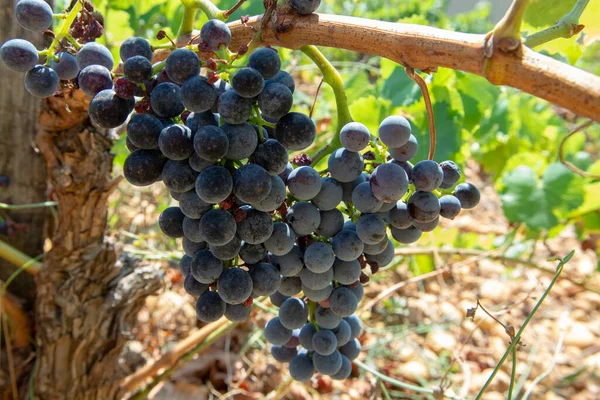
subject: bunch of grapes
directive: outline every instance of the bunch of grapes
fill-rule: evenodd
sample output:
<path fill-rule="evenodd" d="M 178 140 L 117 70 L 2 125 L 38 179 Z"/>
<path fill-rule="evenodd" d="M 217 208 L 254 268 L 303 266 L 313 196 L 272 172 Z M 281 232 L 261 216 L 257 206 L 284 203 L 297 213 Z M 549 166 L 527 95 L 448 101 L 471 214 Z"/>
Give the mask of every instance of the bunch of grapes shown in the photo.
<path fill-rule="evenodd" d="M 65 39 L 56 53 L 49 54 L 48 50 L 40 51 L 29 41 L 17 38 L 6 41 L 0 49 L 0 60 L 9 68 L 18 72 L 25 72 L 24 85 L 27 91 L 35 97 L 44 98 L 54 95 L 59 88 L 60 81 L 69 81 L 77 79 L 74 83 L 78 82 L 83 91 L 90 95 L 94 95 L 103 89 L 112 88 L 112 78 L 111 71 L 114 65 L 114 60 L 109 50 L 105 47 L 92 41 L 103 32 L 101 26 L 94 18 L 93 7 L 87 1 L 83 7 L 81 19 L 70 29 L 71 39 L 75 36 L 84 42 L 89 41 L 82 46 L 78 43 L 72 44 Z M 16 5 L 14 12 L 17 21 L 23 28 L 35 32 L 44 32 L 52 26 L 53 18 L 52 10 L 48 4 L 42 0 L 20 0 Z M 41 55 L 46 57 L 45 64 L 38 64 Z"/>
<path fill-rule="evenodd" d="M 317 130 L 309 115 L 292 111 L 295 83 L 291 75 L 281 69 L 281 60 L 276 50 L 268 47 L 252 51 L 245 65 L 235 65 L 236 59 L 227 50 L 232 36 L 227 25 L 219 20 L 209 20 L 200 31 L 200 45 L 174 49 L 164 62 L 152 64 L 153 51 L 148 41 L 135 36 L 124 41 L 119 51 L 124 73 L 113 80 L 113 58 L 107 48 L 92 42 L 81 47 L 74 58 L 68 52 L 50 59 L 50 66 L 36 66 L 38 52 L 15 38 L 2 46 L 1 59 L 13 69 L 27 71 L 24 84 L 33 95 L 50 96 L 55 92 L 59 79 L 76 79 L 81 90 L 92 97 L 88 113 L 94 125 L 114 129 L 127 121 L 127 146 L 130 151 L 123 168 L 124 177 L 135 186 L 146 186 L 162 181 L 179 205 L 165 209 L 158 218 L 161 231 L 171 238 L 181 238 L 185 255 L 179 260 L 186 292 L 197 297 L 196 310 L 199 320 L 210 323 L 224 316 L 233 322 L 247 319 L 255 298 L 267 295 L 280 314 L 266 323 L 265 335 L 275 359 L 289 363 L 290 374 L 295 380 L 306 381 L 316 372 L 344 380 L 351 374 L 351 362 L 360 354 L 361 321 L 355 314 L 368 279 L 367 266 L 372 274 L 392 262 L 395 247 L 388 234 L 401 244 L 415 243 L 423 233 L 435 229 L 441 217 L 454 219 L 462 209 L 473 208 L 479 201 L 480 193 L 472 183 L 458 183 L 462 173 L 454 161 L 437 162 L 426 160 L 411 164 L 419 146 L 407 118 L 392 115 L 382 120 L 376 137 L 360 122 L 347 123 L 340 131 L 341 148 L 332 151 L 325 170 L 317 171 L 306 154 L 295 155 L 290 162 L 290 152 L 300 152 L 313 144 Z M 315 10 L 320 1 L 291 1 L 296 12 L 308 14 Z M 23 0 L 16 6 L 27 4 L 28 15 L 42 15 L 31 11 L 41 0 Z M 36 27 L 46 29 L 52 21 L 42 24 L 36 16 Z"/>

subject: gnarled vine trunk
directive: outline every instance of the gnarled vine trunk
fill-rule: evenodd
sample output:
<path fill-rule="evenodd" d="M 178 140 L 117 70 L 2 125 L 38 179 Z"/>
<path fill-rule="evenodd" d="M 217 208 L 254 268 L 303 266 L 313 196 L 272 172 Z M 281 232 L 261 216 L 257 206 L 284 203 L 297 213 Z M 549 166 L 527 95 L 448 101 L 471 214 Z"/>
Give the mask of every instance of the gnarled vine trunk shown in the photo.
<path fill-rule="evenodd" d="M 61 97 L 50 98 L 43 105 L 40 116 L 41 129 L 36 142 L 45 159 L 49 175 L 58 202 L 59 224 L 52 240 L 53 245 L 37 278 L 36 320 L 37 328 L 37 364 L 35 380 L 36 395 L 43 399 L 114 399 L 122 377 L 118 367 L 118 358 L 127 336 L 136 320 L 136 315 L 145 298 L 159 288 L 160 282 L 157 269 L 149 266 L 137 266 L 130 260 L 119 259 L 116 245 L 104 236 L 107 222 L 107 200 L 118 181 L 111 177 L 113 156 L 109 153 L 112 143 L 111 133 L 94 129 L 87 117 L 87 99 L 80 91 Z"/>

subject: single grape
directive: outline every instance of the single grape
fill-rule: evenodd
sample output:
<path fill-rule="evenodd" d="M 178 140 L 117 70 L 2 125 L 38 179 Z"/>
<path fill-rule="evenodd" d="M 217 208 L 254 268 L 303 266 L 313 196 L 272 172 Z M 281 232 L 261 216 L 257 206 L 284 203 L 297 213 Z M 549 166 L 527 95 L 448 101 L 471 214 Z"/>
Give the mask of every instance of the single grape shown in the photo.
<path fill-rule="evenodd" d="M 228 90 L 219 97 L 217 109 L 220 116 L 225 122 L 232 124 L 242 124 L 248 120 L 252 113 L 252 105 L 251 100 L 240 96 L 240 95 L 233 90 Z"/>
<path fill-rule="evenodd" d="M 159 217 L 158 223 L 161 230 L 164 234 L 170 237 L 177 238 L 184 236 L 183 231 L 183 221 L 185 216 L 179 207 L 169 207 L 162 212 Z"/>
<path fill-rule="evenodd" d="M 283 363 L 287 363 L 291 361 L 298 353 L 296 347 L 292 348 L 288 348 L 284 346 L 271 346 L 271 353 L 274 359 L 278 361 Z"/>
<path fill-rule="evenodd" d="M 199 156 L 197 153 L 193 152 L 188 161 L 189 164 L 192 169 L 197 172 L 201 172 L 210 167 L 214 165 L 215 165 L 214 162 L 206 160 Z"/>
<path fill-rule="evenodd" d="M 237 229 L 234 217 L 228 212 L 218 209 L 214 209 L 205 213 L 202 217 L 200 223 L 200 232 L 205 239 L 206 242 L 213 245 L 223 245 L 230 242 L 234 238 Z"/>
<path fill-rule="evenodd" d="M 276 125 L 275 132 L 275 138 L 286 148 L 293 151 L 302 150 L 310 146 L 314 141 L 316 134 L 316 128 L 312 120 L 307 115 L 296 112 L 290 112 L 279 119 Z"/>
<path fill-rule="evenodd" d="M 383 203 L 383 202 L 376 198 L 371 188 L 371 184 L 368 182 L 363 182 L 355 187 L 352 193 L 352 202 L 359 211 L 363 213 L 373 213 L 379 211 Z"/>
<path fill-rule="evenodd" d="M 387 163 L 377 166 L 371 175 L 370 183 L 372 192 L 377 199 L 383 202 L 390 203 L 394 203 L 402 198 L 406 193 L 408 189 L 409 180 L 403 168 L 393 163 Z"/>
<path fill-rule="evenodd" d="M 217 293 L 213 291 L 203 293 L 196 302 L 196 311 L 198 319 L 205 323 L 212 322 L 216 321 L 224 315 L 226 308 L 226 303 L 222 301 L 220 297 Z"/>
<path fill-rule="evenodd" d="M 345 356 L 351 361 L 357 358 L 360 353 L 361 349 L 361 346 L 359 340 L 355 338 L 351 340 L 346 344 L 339 349 L 340 353 Z"/>
<path fill-rule="evenodd" d="M 408 228 L 413 225 L 413 220 L 408 209 L 408 205 L 402 201 L 398 201 L 394 207 L 388 213 L 388 218 L 392 226 L 399 229 L 404 229 Z"/>
<path fill-rule="evenodd" d="M 298 354 L 290 361 L 289 368 L 290 375 L 293 379 L 297 381 L 302 382 L 310 380 L 313 375 L 315 370 L 313 364 L 313 360 L 306 354 Z"/>
<path fill-rule="evenodd" d="M 241 208 L 245 214 L 244 218 L 237 222 L 237 232 L 239 236 L 244 242 L 252 244 L 258 244 L 263 243 L 270 238 L 273 232 L 273 222 L 271 216 L 267 213 L 254 209 L 249 206 L 245 206 Z"/>
<path fill-rule="evenodd" d="M 236 304 L 240 304 L 246 301 L 252 293 L 253 283 L 249 273 L 243 269 L 232 267 L 223 272 L 217 282 L 217 290 L 220 296 L 226 303 L 235 305 Z"/>
<path fill-rule="evenodd" d="M 329 308 L 325 308 L 318 305 L 315 314 L 315 320 L 320 328 L 327 329 L 334 329 L 338 327 L 341 321 L 341 317 L 335 313 Z"/>
<path fill-rule="evenodd" d="M 191 267 L 192 257 L 185 254 L 184 254 L 180 260 L 179 265 L 179 269 L 184 277 L 190 276 L 191 272 Z"/>
<path fill-rule="evenodd" d="M 150 102 L 152 109 L 159 117 L 172 118 L 179 116 L 183 112 L 184 108 L 182 101 L 180 87 L 174 83 L 164 82 L 166 83 L 161 83 L 154 88 L 150 96 Z"/>
<path fill-rule="evenodd" d="M 476 207 L 480 200 L 480 193 L 476 186 L 470 183 L 462 183 L 457 185 L 455 189 L 454 196 L 460 201 L 462 209 L 470 209 Z"/>
<path fill-rule="evenodd" d="M 233 176 L 233 191 L 236 197 L 242 201 L 252 204 L 266 199 L 270 192 L 273 184 L 271 178 L 265 169 L 258 165 L 254 164 L 246 164 L 236 170 Z"/>
<path fill-rule="evenodd" d="M 262 143 L 259 144 L 251 158 L 252 162 L 263 167 L 270 175 L 277 175 L 283 173 L 287 167 L 288 161 L 288 154 L 286 148 L 278 141 L 274 139 L 268 139 Z"/>
<path fill-rule="evenodd" d="M 76 78 L 79 72 L 79 66 L 75 57 L 68 53 L 63 51 L 56 54 L 58 61 L 55 61 L 55 59 L 51 59 L 50 66 L 58 75 L 59 79 L 64 80 L 70 80 Z M 37 54 L 36 57 L 37 60 Z"/>
<path fill-rule="evenodd" d="M 255 264 L 261 261 L 265 258 L 267 252 L 263 245 L 261 244 L 256 245 L 247 243 L 242 243 L 242 246 L 240 250 L 239 255 L 243 261 L 247 264 Z"/>
<path fill-rule="evenodd" d="M 381 253 L 374 255 L 366 255 L 366 261 L 372 266 L 379 268 L 385 267 L 391 263 L 395 255 L 394 247 L 391 241 L 388 238 L 388 243 L 385 249 Z"/>
<path fill-rule="evenodd" d="M 228 136 L 218 127 L 209 125 L 198 130 L 193 140 L 193 147 L 198 155 L 208 161 L 216 161 L 224 157 L 227 153 L 229 146 Z"/>
<path fill-rule="evenodd" d="M 182 211 L 187 217 L 195 219 L 200 219 L 204 213 L 211 209 L 212 206 L 199 198 L 195 190 L 191 190 L 181 194 L 179 199 L 180 207 Z"/>
<path fill-rule="evenodd" d="M 268 321 L 265 326 L 264 331 L 265 339 L 269 342 L 275 345 L 282 345 L 286 344 L 292 335 L 292 330 L 285 327 L 281 322 L 279 317 L 275 317 Z"/>
<path fill-rule="evenodd" d="M 209 285 L 204 284 L 195 279 L 192 275 L 187 275 L 184 280 L 184 290 L 189 294 L 193 296 L 200 296 L 209 289 Z"/>
<path fill-rule="evenodd" d="M 252 308 L 251 306 L 245 306 L 242 304 L 231 305 L 233 304 L 227 304 L 226 309 L 224 314 L 227 319 L 234 322 L 240 322 L 248 319 L 250 312 Z"/>
<path fill-rule="evenodd" d="M 282 84 L 288 88 L 292 94 L 294 93 L 295 89 L 295 83 L 293 77 L 288 73 L 284 71 L 279 71 L 274 77 L 265 81 L 265 86 L 271 83 L 278 83 Z"/>
<path fill-rule="evenodd" d="M 193 257 L 196 253 L 206 248 L 206 243 L 204 242 L 197 243 L 191 241 L 185 237 L 184 237 L 182 241 L 182 247 L 186 255 Z"/>
<path fill-rule="evenodd" d="M 257 210 L 261 211 L 270 212 L 275 210 L 280 207 L 286 198 L 286 189 L 285 185 L 279 176 L 274 175 L 270 177 L 272 182 L 272 187 L 269 193 L 265 199 L 259 202 L 253 203 L 253 205 Z"/>
<path fill-rule="evenodd" d="M 52 26 L 53 18 L 53 12 L 51 7 L 43 0 L 19 0 L 16 5 L 14 12 L 18 23 L 25 29 L 35 32 L 42 32 Z"/>
<path fill-rule="evenodd" d="M 108 69 L 109 71 L 113 69 L 114 65 L 114 60 L 112 54 L 108 48 L 96 42 L 89 42 L 85 44 L 78 50 L 76 58 L 80 69 L 82 69 L 90 65 L 101 65 Z"/>
<path fill-rule="evenodd" d="M 411 135 L 411 127 L 409 121 L 405 118 L 401 116 L 389 116 L 383 120 L 379 127 L 379 136 L 382 142 L 390 148 L 397 148 L 403 146 L 408 142 Z"/>
<path fill-rule="evenodd" d="M 280 273 L 283 277 L 290 277 L 297 276 L 304 267 L 303 260 L 303 253 L 299 246 L 293 245 L 290 251 L 282 255 L 273 254 L 272 259 L 272 263 L 279 269 Z"/>
<path fill-rule="evenodd" d="M 209 245 L 209 249 L 213 254 L 216 257 L 221 260 L 231 260 L 238 255 L 242 247 L 242 243 L 238 236 L 234 236 L 232 240 L 227 243 L 223 245 Z"/>
<path fill-rule="evenodd" d="M 258 104 L 261 111 L 267 116 L 278 120 L 280 118 L 287 114 L 291 110 L 293 103 L 293 96 L 291 91 L 284 84 L 278 83 L 270 83 L 265 85 L 265 86 L 258 96 Z"/>
<path fill-rule="evenodd" d="M 187 160 L 194 150 L 193 144 L 194 140 L 194 137 L 191 130 L 187 126 L 179 124 L 176 124 L 165 127 L 160 133 L 158 142 L 160 150 L 168 158 L 172 160 Z"/>
<path fill-rule="evenodd" d="M 231 85 L 233 89 L 240 96 L 244 98 L 251 99 L 259 95 L 263 89 L 264 85 L 264 80 L 260 72 L 253 68 L 246 67 L 238 70 L 233 75 L 231 81 Z"/>
<path fill-rule="evenodd" d="M 367 174 L 362 172 L 357 178 L 350 182 L 341 183 L 343 193 L 342 197 L 342 201 L 349 203 L 352 201 L 352 193 L 355 187 L 361 183 L 366 182 Z"/>
<path fill-rule="evenodd" d="M 226 159 L 231 160 L 241 160 L 250 157 L 254 152 L 258 143 L 258 137 L 255 131 L 251 125 L 247 123 L 236 125 L 226 123 L 220 127 L 227 136 L 229 143 L 228 150 L 225 156 Z"/>
<path fill-rule="evenodd" d="M 125 160 L 123 167 L 123 174 L 126 180 L 133 185 L 138 186 L 147 186 L 152 184 L 161 179 L 162 171 L 166 161 L 166 159 L 159 150 L 148 150 L 140 149 L 129 154 Z"/>
<path fill-rule="evenodd" d="M 344 287 L 337 287 L 332 293 L 329 299 L 330 307 L 333 312 L 338 315 L 342 317 L 347 317 L 353 314 L 356 310 L 358 306 L 358 301 L 356 297 L 353 292 L 349 289 Z"/>
<path fill-rule="evenodd" d="M 225 200 L 231 193 L 233 189 L 233 179 L 230 173 L 226 168 L 219 166 L 211 166 L 202 171 L 196 180 L 195 185 L 195 191 L 202 200 L 210 204 L 217 204 Z"/>
<path fill-rule="evenodd" d="M 288 224 L 283 222 L 277 222 L 273 224 L 273 231 L 271 235 L 264 243 L 265 248 L 272 254 L 276 256 L 282 256 L 290 252 L 294 246 L 296 239 L 296 235 Z"/>
<path fill-rule="evenodd" d="M 39 58 L 37 48 L 29 41 L 21 39 L 11 39 L 4 43 L 0 49 L 0 59 L 9 69 L 19 72 L 25 72 L 30 70 L 35 67 Z M 59 55 L 66 54 L 68 53 L 59 53 Z"/>
<path fill-rule="evenodd" d="M 315 206 L 310 203 L 304 202 L 296 202 L 289 210 L 285 220 L 292 226 L 292 228 L 298 236 L 305 236 L 315 231 L 320 224 L 321 220 L 320 212 Z"/>
<path fill-rule="evenodd" d="M 418 222 L 430 222 L 438 216 L 440 211 L 440 204 L 436 195 L 430 192 L 424 191 L 417 191 L 412 194 L 408 202 L 408 211 L 413 219 Z"/>
<path fill-rule="evenodd" d="M 349 378 L 352 372 L 352 365 L 349 359 L 344 355 L 341 356 L 342 360 L 342 364 L 339 370 L 334 374 L 330 375 L 332 379 L 337 380 L 344 380 Z"/>
<path fill-rule="evenodd" d="M 270 295 L 270 300 L 272 304 L 276 307 L 280 307 L 283 302 L 289 298 L 289 296 L 286 296 L 282 294 L 278 291 L 277 291 Z"/>
<path fill-rule="evenodd" d="M 418 150 L 418 142 L 416 138 L 411 134 L 409 140 L 402 146 L 395 148 L 389 147 L 388 151 L 392 157 L 397 161 L 408 161 L 413 158 L 416 154 Z"/>
<path fill-rule="evenodd" d="M 134 56 L 125 60 L 123 69 L 125 77 L 130 81 L 139 84 L 141 84 L 149 80 L 152 76 L 152 64 L 146 57 L 142 56 Z"/>
<path fill-rule="evenodd" d="M 198 57 L 194 51 L 187 49 L 180 49 L 175 50 L 167 57 L 165 67 L 166 72 L 169 78 L 174 82 L 181 85 L 188 79 L 199 75 L 200 73 L 201 63 Z"/>
<path fill-rule="evenodd" d="M 337 340 L 337 347 L 343 346 L 350 340 L 351 334 L 351 327 L 345 319 L 341 319 L 339 326 L 331 331 L 334 333 Z"/>
<path fill-rule="evenodd" d="M 443 172 L 443 180 L 439 187 L 443 189 L 448 189 L 454 186 L 458 181 L 461 177 L 461 173 L 460 169 L 457 164 L 453 161 L 448 160 L 442 162 L 439 164 Z"/>
<path fill-rule="evenodd" d="M 302 286 L 300 278 L 295 276 L 293 277 L 281 277 L 280 283 L 278 291 L 284 295 L 289 296 L 294 296 L 298 294 L 302 290 Z"/>
<path fill-rule="evenodd" d="M 217 51 L 221 46 L 226 48 L 229 46 L 231 39 L 231 32 L 227 24 L 220 20 L 216 19 L 210 19 L 201 27 L 200 38 L 201 42 L 206 44 L 211 51 Z"/>
<path fill-rule="evenodd" d="M 191 274 L 200 282 L 206 284 L 210 284 L 216 281 L 220 277 L 223 272 L 223 262 L 212 254 L 209 250 L 204 249 L 196 252 L 192 259 Z"/>
<path fill-rule="evenodd" d="M 305 15 L 309 15 L 317 10 L 322 0 L 291 0 L 290 5 L 298 14 Z"/>
<path fill-rule="evenodd" d="M 78 77 L 78 85 L 84 93 L 90 96 L 94 96 L 102 90 L 112 89 L 113 83 L 110 71 L 104 67 L 99 65 L 91 65 L 81 70 Z"/>
<path fill-rule="evenodd" d="M 304 268 L 300 271 L 299 275 L 301 279 L 303 287 L 306 287 L 313 290 L 321 290 L 326 288 L 330 283 L 333 278 L 333 270 L 332 268 L 322 273 L 315 273 L 306 268 Z"/>
<path fill-rule="evenodd" d="M 363 214 L 356 223 L 356 232 L 358 236 L 365 244 L 374 245 L 380 243 L 386 236 L 386 225 L 382 218 L 374 214 Z"/>
<path fill-rule="evenodd" d="M 293 170 L 294 169 L 292 164 L 289 162 L 287 162 L 285 169 L 279 175 L 279 176 L 286 185 L 287 183 L 287 179 L 289 176 L 289 175 Z"/>
<path fill-rule="evenodd" d="M 422 232 L 417 228 L 413 226 L 404 229 L 400 229 L 392 227 L 390 231 L 394 239 L 400 243 L 404 244 L 408 244 L 416 242 L 421 236 Z"/>
<path fill-rule="evenodd" d="M 292 171 L 288 178 L 287 185 L 290 192 L 294 197 L 300 200 L 309 200 L 315 197 L 319 192 L 322 184 L 320 174 L 314 169 L 308 166 L 302 166 Z"/>
<path fill-rule="evenodd" d="M 297 329 L 302 327 L 307 321 L 309 312 L 308 307 L 303 301 L 297 298 L 289 298 L 283 302 L 279 310 L 279 317 L 281 325 L 289 329 Z"/>
<path fill-rule="evenodd" d="M 325 329 L 321 329 L 313 335 L 312 340 L 312 347 L 316 353 L 324 356 L 329 355 L 336 351 L 338 346 L 336 335 L 331 330 Z"/>
<path fill-rule="evenodd" d="M 359 177 L 363 171 L 364 165 L 363 159 L 360 153 L 352 152 L 342 148 L 343 149 L 338 149 L 331 154 L 328 160 L 328 166 L 331 177 L 342 183 L 351 182 Z"/>
<path fill-rule="evenodd" d="M 414 165 L 412 172 L 412 181 L 418 191 L 426 191 L 431 192 L 439 187 L 443 180 L 443 171 L 439 164 L 431 160 L 423 160 Z"/>
<path fill-rule="evenodd" d="M 316 231 L 318 234 L 327 237 L 333 237 L 342 230 L 344 223 L 344 219 L 343 215 L 340 211 L 336 209 L 325 211 L 320 211 L 321 221 Z"/>
<path fill-rule="evenodd" d="M 280 276 L 278 271 L 272 264 L 266 263 L 253 264 L 249 271 L 253 281 L 253 293 L 259 296 L 268 296 L 275 292 L 279 288 L 280 280 Z"/>
<path fill-rule="evenodd" d="M 370 133 L 365 125 L 357 122 L 350 122 L 342 127 L 340 134 L 341 143 L 343 147 L 349 151 L 354 152 L 359 152 L 366 148 L 369 143 L 370 139 Z"/>
<path fill-rule="evenodd" d="M 197 243 L 204 242 L 204 239 L 200 233 L 199 228 L 199 219 L 193 219 L 186 216 L 183 221 L 183 233 L 185 237 L 192 241 Z"/>
<path fill-rule="evenodd" d="M 333 286 L 331 283 L 324 288 L 315 290 L 308 287 L 302 284 L 302 290 L 307 298 L 312 301 L 317 302 L 323 301 L 328 299 L 330 295 L 333 290 Z"/>
<path fill-rule="evenodd" d="M 361 273 L 361 266 L 359 260 L 345 261 L 336 259 L 333 265 L 334 273 L 334 279 L 342 284 L 349 285 L 354 283 L 359 280 Z M 387 243 L 387 237 L 386 240 Z"/>
<path fill-rule="evenodd" d="M 309 270 L 315 273 L 324 273 L 332 267 L 336 258 L 334 253 L 330 245 L 322 242 L 317 242 L 312 244 L 305 250 L 304 257 L 304 264 Z"/>
<path fill-rule="evenodd" d="M 209 125 L 215 126 L 219 126 L 218 120 L 218 116 L 210 111 L 196 113 L 195 112 L 191 113 L 188 117 L 185 122 L 186 126 L 191 129 L 194 134 L 202 127 Z"/>
<path fill-rule="evenodd" d="M 123 41 L 119 49 L 120 56 L 122 61 L 124 62 L 131 58 L 135 56 L 141 56 L 145 57 L 148 61 L 152 61 L 153 55 L 152 49 L 149 41 L 143 38 L 139 37 L 129 37 Z"/>
<path fill-rule="evenodd" d="M 298 337 L 300 345 L 304 347 L 308 351 L 315 351 L 312 344 L 312 340 L 317 331 L 316 328 L 312 322 L 307 322 L 301 329 Z"/>
<path fill-rule="evenodd" d="M 259 48 L 250 55 L 248 63 L 248 67 L 258 70 L 265 79 L 270 79 L 276 77 L 276 76 L 280 70 L 281 64 L 281 60 L 276 50 L 269 48 Z"/>
<path fill-rule="evenodd" d="M 348 317 L 343 318 L 349 325 L 351 329 L 351 334 L 350 338 L 355 339 L 359 337 L 362 330 L 362 323 L 360 319 L 357 315 L 352 315 Z"/>
<path fill-rule="evenodd" d="M 380 254 L 384 251 L 385 251 L 388 245 L 389 241 L 387 235 L 386 235 L 381 242 L 378 243 L 373 245 L 369 245 L 365 244 L 363 252 L 367 255 L 376 255 Z"/>
<path fill-rule="evenodd" d="M 329 177 L 321 178 L 321 182 L 320 189 L 316 196 L 312 197 L 312 203 L 316 206 L 322 211 L 326 211 L 335 209 L 340 202 L 342 201 L 343 191 L 341 184 L 336 180 Z"/>
<path fill-rule="evenodd" d="M 343 229 L 333 238 L 332 247 L 335 253 L 336 257 L 344 261 L 351 261 L 357 259 L 362 253 L 364 248 L 364 244 L 357 235 L 356 231 L 349 229 Z"/>
<path fill-rule="evenodd" d="M 313 356 L 313 363 L 316 370 L 321 373 L 328 375 L 332 375 L 336 373 L 341 369 L 342 363 L 342 357 L 339 351 L 337 349 L 331 354 L 326 356 L 316 353 Z"/>
<path fill-rule="evenodd" d="M 461 209 L 461 202 L 454 196 L 450 195 L 446 195 L 439 198 L 440 208 L 440 216 L 445 217 L 443 218 L 453 219 L 460 213 Z"/>
<path fill-rule="evenodd" d="M 32 95 L 40 98 L 44 98 L 52 96 L 58 88 L 59 80 L 58 76 L 55 71 L 48 67 L 41 65 L 36 65 L 25 74 L 24 81 L 25 89 Z"/>
<path fill-rule="evenodd" d="M 149 114 L 133 114 L 127 125 L 127 136 L 131 142 L 137 147 L 143 149 L 156 149 L 159 145 L 159 137 L 163 129 L 163 126 L 159 119 Z"/>
<path fill-rule="evenodd" d="M 432 221 L 426 222 L 420 222 L 416 221 L 414 222 L 414 226 L 423 232 L 430 232 L 432 231 L 438 226 L 439 222 L 439 216 Z"/>
<path fill-rule="evenodd" d="M 164 165 L 162 172 L 162 178 L 163 182 L 168 189 L 178 192 L 187 192 L 193 190 L 198 173 L 191 169 L 187 161 L 183 160 L 183 161 L 168 160 Z"/>

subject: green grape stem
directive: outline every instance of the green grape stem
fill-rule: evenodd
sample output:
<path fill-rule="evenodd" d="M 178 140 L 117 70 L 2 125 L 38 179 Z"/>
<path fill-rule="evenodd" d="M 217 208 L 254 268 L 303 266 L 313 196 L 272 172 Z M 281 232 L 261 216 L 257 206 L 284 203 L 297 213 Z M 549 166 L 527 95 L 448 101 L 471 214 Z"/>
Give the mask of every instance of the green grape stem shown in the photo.
<path fill-rule="evenodd" d="M 336 101 L 337 113 L 337 126 L 335 135 L 328 144 L 318 151 L 313 158 L 311 165 L 315 165 L 323 158 L 330 154 L 336 149 L 341 148 L 340 133 L 342 127 L 348 123 L 353 121 L 348 105 L 348 100 L 345 92 L 342 78 L 338 71 L 316 47 L 311 45 L 307 45 L 300 48 L 302 52 L 306 54 L 317 66 L 321 71 L 323 75 L 323 81 L 329 85 L 333 89 Z"/>
<path fill-rule="evenodd" d="M 70 37 L 69 31 L 78 14 L 82 7 L 82 1 L 77 1 L 74 5 L 72 9 L 68 12 L 60 29 L 53 40 L 51 44 L 46 51 L 48 57 L 45 65 L 49 65 L 58 46 L 62 39 Z"/>

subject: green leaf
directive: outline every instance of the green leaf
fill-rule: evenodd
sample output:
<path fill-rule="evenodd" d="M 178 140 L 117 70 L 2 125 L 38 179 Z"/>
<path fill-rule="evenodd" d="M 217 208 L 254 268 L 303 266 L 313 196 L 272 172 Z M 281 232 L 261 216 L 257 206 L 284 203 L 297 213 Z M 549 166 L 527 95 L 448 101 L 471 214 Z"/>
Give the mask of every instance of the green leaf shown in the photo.
<path fill-rule="evenodd" d="M 364 124 L 368 128 L 370 132 L 377 132 L 380 122 L 391 113 L 391 103 L 389 100 L 382 98 L 377 98 L 371 95 L 371 96 L 357 98 L 350 106 L 350 111 L 355 121 L 359 121 Z"/>
<path fill-rule="evenodd" d="M 551 207 L 565 212 L 565 214 L 578 207 L 583 203 L 584 188 L 583 183 L 583 179 L 560 163 L 552 163 L 547 168 L 542 178 L 544 192 L 548 202 Z"/>
<path fill-rule="evenodd" d="M 408 106 L 420 100 L 422 96 L 420 89 L 417 84 L 406 75 L 404 68 L 396 65 L 396 67 L 391 73 L 388 78 L 384 80 L 382 91 L 382 97 L 389 99 L 393 107 L 404 106 Z"/>
<path fill-rule="evenodd" d="M 568 13 L 576 2 L 576 0 L 530 0 L 529 4 L 525 12 L 524 21 L 533 27 L 541 28 L 549 26 L 566 14 Z"/>

